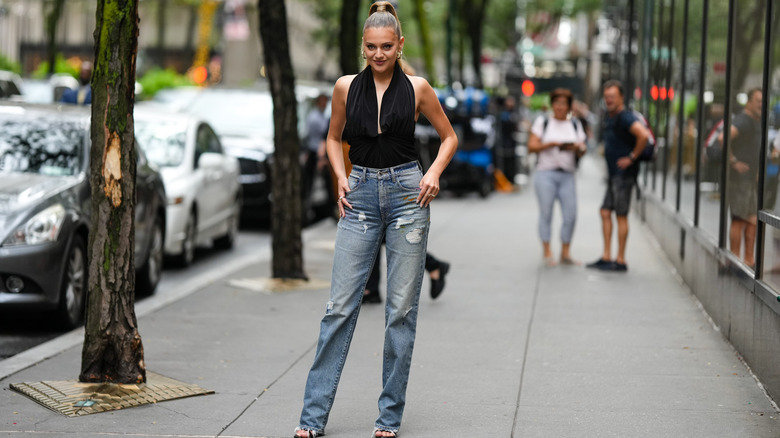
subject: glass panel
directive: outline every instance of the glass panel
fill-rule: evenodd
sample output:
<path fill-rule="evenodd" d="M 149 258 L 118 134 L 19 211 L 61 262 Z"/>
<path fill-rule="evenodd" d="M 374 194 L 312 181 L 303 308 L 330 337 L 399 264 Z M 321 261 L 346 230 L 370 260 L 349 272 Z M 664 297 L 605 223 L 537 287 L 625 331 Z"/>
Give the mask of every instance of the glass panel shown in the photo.
<path fill-rule="evenodd" d="M 706 61 L 705 70 L 704 113 L 703 133 L 706 135 L 702 160 L 702 169 L 699 183 L 701 194 L 699 200 L 699 227 L 714 240 L 718 240 L 720 217 L 720 209 L 721 149 L 715 144 L 711 144 L 709 140 L 716 137 L 716 128 L 723 120 L 725 97 L 725 81 L 728 27 L 729 15 L 727 2 L 710 0 L 708 20 Z"/>
<path fill-rule="evenodd" d="M 780 40 L 776 37 L 780 32 L 780 4 L 773 4 L 773 22 L 772 37 L 767 40 L 771 45 L 770 50 L 771 65 L 769 82 L 770 88 L 767 92 L 767 107 L 769 111 L 768 118 L 767 149 L 768 153 L 766 173 L 764 183 L 764 200 L 763 209 L 776 215 L 780 215 L 780 203 L 778 203 L 778 183 L 780 176 L 780 133 L 780 71 L 777 67 L 780 62 Z"/>
<path fill-rule="evenodd" d="M 684 121 L 683 138 L 682 142 L 683 147 L 681 201 L 680 212 L 691 221 L 694 217 L 695 201 L 695 174 L 700 162 L 696 153 L 696 146 L 698 139 L 697 101 L 701 87 L 699 79 L 701 68 L 701 37 L 703 17 L 701 13 L 703 6 L 703 0 L 689 0 L 689 6 L 687 30 L 685 40 L 686 52 L 685 93 L 683 101 Z"/>
<path fill-rule="evenodd" d="M 780 230 L 765 223 L 764 254 L 763 265 L 763 274 L 762 279 L 776 290 L 780 290 Z"/>
<path fill-rule="evenodd" d="M 764 35 L 763 31 L 766 8 L 766 0 L 738 0 L 737 4 L 733 54 L 731 93 L 732 116 L 731 137 L 728 156 L 723 159 L 728 160 L 726 198 L 729 211 L 729 224 L 728 235 L 729 249 L 742 260 L 747 266 L 752 267 L 755 259 L 755 235 L 757 214 L 758 177 L 760 164 L 761 130 L 762 87 L 764 55 L 763 51 Z"/>
<path fill-rule="evenodd" d="M 681 97 L 676 91 L 680 89 L 682 74 L 682 45 L 684 40 L 683 29 L 685 0 L 672 0 L 674 10 L 671 18 L 673 25 L 670 30 L 671 46 L 669 65 L 671 69 L 671 82 L 667 83 L 666 88 L 662 88 L 660 93 L 663 100 L 668 109 L 668 115 L 667 119 L 668 127 L 667 137 L 669 146 L 669 150 L 666 177 L 666 190 L 665 201 L 672 211 L 676 210 L 677 202 L 678 162 L 681 152 L 681 140 L 679 136 L 679 116 Z"/>
<path fill-rule="evenodd" d="M 651 83 L 649 92 L 650 96 L 649 115 L 658 146 L 655 162 L 647 164 L 650 166 L 651 190 L 661 198 L 665 184 L 663 177 L 669 151 L 666 147 L 665 129 L 667 114 L 666 101 L 661 98 L 661 90 L 666 88 L 667 72 L 669 65 L 670 52 L 669 47 L 669 34 L 671 10 L 671 0 L 661 0 L 656 3 L 657 19 L 654 25 L 654 37 L 652 59 Z"/>

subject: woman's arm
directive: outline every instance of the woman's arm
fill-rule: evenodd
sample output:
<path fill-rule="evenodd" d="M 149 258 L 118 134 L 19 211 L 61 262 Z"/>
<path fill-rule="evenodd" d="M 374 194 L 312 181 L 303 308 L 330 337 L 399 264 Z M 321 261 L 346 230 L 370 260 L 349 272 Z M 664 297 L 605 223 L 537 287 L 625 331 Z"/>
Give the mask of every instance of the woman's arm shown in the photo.
<path fill-rule="evenodd" d="M 420 183 L 421 190 L 416 202 L 425 208 L 439 192 L 439 178 L 455 154 L 458 144 L 458 139 L 432 87 L 424 78 L 415 78 L 415 91 L 419 98 L 418 104 L 419 110 L 430 122 L 437 132 L 441 140 L 441 144 L 436 158 L 423 177 Z"/>
<path fill-rule="evenodd" d="M 335 84 L 331 101 L 331 116 L 329 130 L 326 139 L 326 150 L 332 168 L 337 180 L 338 203 L 339 213 L 341 217 L 345 216 L 344 206 L 352 208 L 345 198 L 346 194 L 349 190 L 348 178 L 346 174 L 346 170 L 342 148 L 342 134 L 346 119 L 346 99 L 349 86 L 354 76 L 343 76 Z"/>

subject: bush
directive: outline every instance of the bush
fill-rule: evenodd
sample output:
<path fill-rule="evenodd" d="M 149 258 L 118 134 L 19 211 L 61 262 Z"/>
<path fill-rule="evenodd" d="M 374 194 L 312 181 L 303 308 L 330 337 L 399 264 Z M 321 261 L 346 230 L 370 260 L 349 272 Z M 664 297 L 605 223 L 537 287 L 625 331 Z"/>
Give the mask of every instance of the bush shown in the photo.
<path fill-rule="evenodd" d="M 68 74 L 77 79 L 79 78 L 79 69 L 81 64 L 78 59 L 72 59 L 66 60 L 61 54 L 57 54 L 55 61 L 55 66 L 54 73 Z M 36 79 L 44 79 L 48 77 L 49 69 L 49 61 L 42 61 L 38 66 L 31 76 Z"/>
<path fill-rule="evenodd" d="M 21 74 L 21 65 L 17 62 L 11 60 L 2 54 L 0 54 L 0 70 L 4 70 L 13 72 L 17 74 Z"/>
<path fill-rule="evenodd" d="M 143 86 L 143 94 L 145 98 L 150 99 L 160 90 L 167 88 L 172 88 L 190 85 L 194 85 L 188 76 L 179 74 L 172 69 L 168 69 L 152 68 L 141 78 L 137 81 Z"/>

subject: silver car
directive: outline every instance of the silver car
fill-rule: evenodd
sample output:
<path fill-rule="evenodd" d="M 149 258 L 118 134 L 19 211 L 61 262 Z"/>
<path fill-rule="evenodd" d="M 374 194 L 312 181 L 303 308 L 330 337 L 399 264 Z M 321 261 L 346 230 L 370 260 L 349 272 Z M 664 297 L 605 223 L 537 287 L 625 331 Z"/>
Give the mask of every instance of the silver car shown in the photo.
<path fill-rule="evenodd" d="M 89 177 L 90 133 L 90 108 L 80 107 L 0 105 L 0 309 L 28 308 L 55 311 L 63 325 L 70 328 L 78 325 L 82 321 L 88 282 L 87 242 L 91 223 L 91 197 Z M 135 224 L 135 258 L 137 291 L 146 294 L 153 293 L 161 276 L 163 239 L 166 219 L 164 186 L 157 172 L 136 147 L 137 159 Z"/>
<path fill-rule="evenodd" d="M 167 218 L 165 254 L 181 267 L 191 264 L 197 246 L 232 247 L 238 233 L 242 201 L 238 159 L 224 153 L 218 137 L 207 123 L 193 116 L 160 111 L 151 106 L 137 105 L 135 111 L 135 134 L 139 145 L 145 152 L 150 161 L 159 167 L 167 195 Z"/>

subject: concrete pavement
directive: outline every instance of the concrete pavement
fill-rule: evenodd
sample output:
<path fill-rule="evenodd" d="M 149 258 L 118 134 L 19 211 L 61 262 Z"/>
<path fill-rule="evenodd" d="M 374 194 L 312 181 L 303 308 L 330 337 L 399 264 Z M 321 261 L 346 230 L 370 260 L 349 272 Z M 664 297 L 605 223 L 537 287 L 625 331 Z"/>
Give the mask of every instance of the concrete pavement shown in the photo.
<path fill-rule="evenodd" d="M 417 339 L 401 436 L 406 437 L 771 437 L 780 436 L 777 407 L 767 396 L 676 275 L 637 216 L 632 212 L 627 274 L 604 273 L 579 267 L 544 268 L 536 230 L 538 208 L 531 188 L 512 194 L 494 194 L 484 200 L 472 195 L 459 198 L 440 196 L 433 205 L 429 251 L 452 264 L 443 295 L 431 301 L 426 280 L 421 300 Z M 29 437 L 102 437 L 122 435 L 142 437 L 290 437 L 300 414 L 303 389 L 328 295 L 326 288 L 275 293 L 260 292 L 232 286 L 229 281 L 270 275 L 268 249 L 258 249 L 267 255 L 226 268 L 222 275 L 201 278 L 195 291 L 146 309 L 138 318 L 148 370 L 217 391 L 213 394 L 76 418 L 63 417 L 8 389 L 10 383 L 77 378 L 81 351 L 76 333 L 65 346 L 50 341 L 47 354 L 27 368 L 17 367 L 0 381 L 0 436 Z M 380 391 L 383 307 L 365 305 L 361 315 L 327 429 L 328 437 L 368 437 L 377 414 L 376 399 Z M 585 263 L 597 259 L 601 252 L 600 220 L 597 212 L 603 190 L 599 159 L 585 158 L 578 173 L 579 216 L 571 253 Z M 329 280 L 336 223 L 327 220 L 304 233 L 306 271 L 313 279 Z"/>

